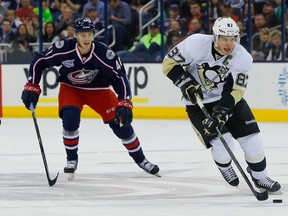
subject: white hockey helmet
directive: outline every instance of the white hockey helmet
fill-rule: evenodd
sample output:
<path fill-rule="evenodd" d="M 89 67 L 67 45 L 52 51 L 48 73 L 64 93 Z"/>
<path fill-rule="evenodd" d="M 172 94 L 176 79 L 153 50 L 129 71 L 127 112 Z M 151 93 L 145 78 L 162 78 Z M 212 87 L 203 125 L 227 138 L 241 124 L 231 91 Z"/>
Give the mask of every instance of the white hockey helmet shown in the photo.
<path fill-rule="evenodd" d="M 236 38 L 236 42 L 239 43 L 240 43 L 240 33 L 239 28 L 235 21 L 230 17 L 219 17 L 214 23 L 212 30 L 213 30 L 214 40 L 215 43 L 218 44 L 218 40 L 220 35 L 227 36 L 235 36 Z"/>

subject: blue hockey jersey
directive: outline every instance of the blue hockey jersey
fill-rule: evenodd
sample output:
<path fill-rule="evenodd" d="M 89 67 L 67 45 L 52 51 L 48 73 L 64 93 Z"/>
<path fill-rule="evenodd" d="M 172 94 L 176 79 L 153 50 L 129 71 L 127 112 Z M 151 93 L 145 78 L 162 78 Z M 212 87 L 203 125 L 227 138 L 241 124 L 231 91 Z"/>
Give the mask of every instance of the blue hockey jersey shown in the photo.
<path fill-rule="evenodd" d="M 35 84 L 39 84 L 43 71 L 48 68 L 60 65 L 58 81 L 79 89 L 90 90 L 102 90 L 109 89 L 111 85 L 120 99 L 131 99 L 131 92 L 129 80 L 127 78 L 125 69 L 120 59 L 111 49 L 101 42 L 93 41 L 92 46 L 92 51 L 87 55 L 82 55 L 78 49 L 76 40 L 63 40 L 54 43 L 52 46 L 43 53 L 36 56 L 32 62 L 29 69 L 29 82 Z"/>

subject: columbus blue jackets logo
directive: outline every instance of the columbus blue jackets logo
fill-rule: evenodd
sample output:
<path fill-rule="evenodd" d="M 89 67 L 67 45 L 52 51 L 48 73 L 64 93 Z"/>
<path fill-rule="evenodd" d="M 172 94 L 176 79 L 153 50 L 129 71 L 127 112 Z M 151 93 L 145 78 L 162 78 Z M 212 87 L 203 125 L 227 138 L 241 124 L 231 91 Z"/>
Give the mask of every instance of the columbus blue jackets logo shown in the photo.
<path fill-rule="evenodd" d="M 83 70 L 73 72 L 68 75 L 68 79 L 74 84 L 86 84 L 91 83 L 98 73 L 99 70 L 98 69 L 92 70 L 87 70 L 81 69 Z"/>
<path fill-rule="evenodd" d="M 218 89 L 218 84 L 221 83 L 226 82 L 227 77 L 229 69 L 229 68 L 222 66 L 216 65 L 211 67 L 208 63 L 203 63 L 199 65 L 197 64 L 196 63 L 197 70 L 202 83 L 204 88 L 208 91 L 211 91 L 215 89 Z"/>

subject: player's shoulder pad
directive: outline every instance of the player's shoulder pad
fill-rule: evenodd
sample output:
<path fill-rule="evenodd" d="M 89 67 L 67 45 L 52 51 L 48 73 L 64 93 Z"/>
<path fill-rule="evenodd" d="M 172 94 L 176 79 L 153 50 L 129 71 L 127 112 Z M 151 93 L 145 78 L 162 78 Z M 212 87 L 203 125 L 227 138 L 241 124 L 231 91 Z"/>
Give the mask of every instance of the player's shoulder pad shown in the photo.
<path fill-rule="evenodd" d="M 244 47 L 240 45 L 236 45 L 235 50 L 237 54 L 237 59 L 234 60 L 236 65 L 237 65 L 238 69 L 238 71 L 249 71 L 251 68 L 253 63 L 253 59 L 251 55 Z"/>
<path fill-rule="evenodd" d="M 68 39 L 70 40 L 63 40 L 57 41 L 48 49 L 52 49 L 57 52 L 62 51 L 73 48 L 77 47 L 76 46 L 77 41 L 73 39 Z"/>
<path fill-rule="evenodd" d="M 94 53 L 103 58 L 107 58 L 105 59 L 110 60 L 114 59 L 117 56 L 115 52 L 109 48 L 106 44 L 103 43 L 98 41 L 94 41 L 95 46 L 94 49 Z"/>

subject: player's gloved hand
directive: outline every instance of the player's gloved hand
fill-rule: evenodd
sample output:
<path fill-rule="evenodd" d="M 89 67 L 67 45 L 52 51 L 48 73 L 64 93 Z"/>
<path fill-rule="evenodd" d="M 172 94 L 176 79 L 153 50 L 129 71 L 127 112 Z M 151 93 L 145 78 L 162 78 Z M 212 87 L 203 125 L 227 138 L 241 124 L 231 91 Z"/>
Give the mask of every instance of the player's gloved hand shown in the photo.
<path fill-rule="evenodd" d="M 203 99 L 203 95 L 200 85 L 192 75 L 188 73 L 182 73 L 174 83 L 174 85 L 175 85 L 181 89 L 183 96 L 185 99 L 190 101 L 195 104 L 197 103 L 196 100 L 196 95 L 197 95 L 202 99 Z"/>
<path fill-rule="evenodd" d="M 27 109 L 30 109 L 30 106 L 31 102 L 34 106 L 35 109 L 39 98 L 39 96 L 41 93 L 41 89 L 39 85 L 37 85 L 30 83 L 26 83 L 22 92 L 21 98 Z"/>
<path fill-rule="evenodd" d="M 120 124 L 121 125 L 125 126 L 131 124 L 133 116 L 132 111 L 133 105 L 131 101 L 122 99 L 123 100 L 119 100 L 118 105 L 115 111 L 115 118 L 116 122 Z"/>
<path fill-rule="evenodd" d="M 221 131 L 221 130 L 228 119 L 229 117 L 229 109 L 221 106 L 216 106 L 213 108 L 213 112 L 210 117 L 211 118 L 207 118 L 202 122 L 204 126 L 204 131 L 207 136 L 210 136 L 217 135 L 216 127 L 217 128 Z"/>

